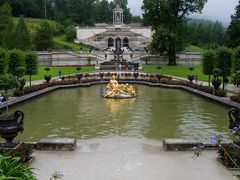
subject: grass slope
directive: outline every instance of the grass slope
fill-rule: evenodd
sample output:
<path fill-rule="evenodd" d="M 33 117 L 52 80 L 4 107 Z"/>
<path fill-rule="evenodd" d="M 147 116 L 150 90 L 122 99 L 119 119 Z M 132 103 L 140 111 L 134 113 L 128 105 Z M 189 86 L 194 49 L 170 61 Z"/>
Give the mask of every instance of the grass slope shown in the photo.
<path fill-rule="evenodd" d="M 59 36 L 55 36 L 53 40 L 56 47 L 60 49 L 69 49 L 75 51 L 90 51 L 88 50 L 90 49 L 85 46 L 81 44 L 73 42 L 69 42 L 65 40 L 65 35 L 61 35 Z"/>
<path fill-rule="evenodd" d="M 76 68 L 77 67 L 50 67 L 50 71 L 47 73 L 53 77 L 57 77 L 58 76 L 58 72 L 61 68 L 62 74 L 62 75 L 75 74 L 77 73 Z M 37 80 L 43 80 L 44 76 L 45 74 L 46 76 L 46 72 L 44 70 L 45 67 L 44 66 L 40 66 L 38 69 L 38 73 L 37 75 L 33 75 L 32 77 L 32 81 Z M 91 72 L 95 71 L 95 67 L 93 66 L 88 66 L 84 67 L 80 67 L 82 68 L 80 72 Z M 25 81 L 29 81 L 29 75 L 25 75 L 24 78 L 27 80 Z"/>
<path fill-rule="evenodd" d="M 54 44 L 54 47 L 58 49 L 66 49 L 76 51 L 81 51 L 79 50 L 86 51 L 90 51 L 88 50 L 90 49 L 85 46 L 84 45 L 73 42 L 69 42 L 65 40 L 65 35 L 57 35 L 59 36 L 54 36 L 53 40 Z M 24 18 L 25 21 L 30 32 L 31 37 L 33 37 L 34 36 L 39 25 L 41 21 L 43 21 L 46 19 L 28 18 Z M 58 23 L 52 20 L 47 20 L 47 21 L 52 28 L 54 33 L 58 32 L 57 31 L 57 25 Z M 20 18 L 19 17 L 14 17 L 13 19 L 16 26 Z"/>
<path fill-rule="evenodd" d="M 41 21 L 44 21 L 44 19 L 30 18 L 24 18 L 25 21 L 30 32 L 30 33 L 32 37 L 35 33 Z M 55 21 L 51 20 L 47 20 L 47 21 L 52 28 L 54 32 L 55 31 L 57 30 L 57 23 Z M 20 18 L 18 17 L 14 17 L 13 19 L 15 24 L 17 24 Z"/>
<path fill-rule="evenodd" d="M 192 52 L 198 52 L 203 53 L 205 50 L 203 48 L 196 46 L 188 44 L 185 48 L 185 51 Z"/>

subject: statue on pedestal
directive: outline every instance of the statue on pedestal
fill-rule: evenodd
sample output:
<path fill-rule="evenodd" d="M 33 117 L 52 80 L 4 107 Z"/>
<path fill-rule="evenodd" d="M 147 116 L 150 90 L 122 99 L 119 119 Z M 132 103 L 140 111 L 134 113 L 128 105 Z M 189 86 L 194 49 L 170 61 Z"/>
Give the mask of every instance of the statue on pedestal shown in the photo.
<path fill-rule="evenodd" d="M 118 84 L 118 83 L 114 75 L 113 75 L 110 81 L 107 86 L 107 91 L 104 95 L 105 98 L 120 98 L 118 99 L 125 98 L 131 98 L 136 96 L 136 92 L 133 86 L 131 86 L 128 84 Z"/>

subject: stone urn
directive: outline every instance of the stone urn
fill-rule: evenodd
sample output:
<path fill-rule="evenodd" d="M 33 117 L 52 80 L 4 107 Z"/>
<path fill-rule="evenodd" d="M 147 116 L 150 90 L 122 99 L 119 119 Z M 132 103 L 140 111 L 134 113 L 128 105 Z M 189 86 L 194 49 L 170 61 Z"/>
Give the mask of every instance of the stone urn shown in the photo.
<path fill-rule="evenodd" d="M 159 82 L 163 77 L 163 75 L 161 74 L 156 74 L 156 78 L 158 79 Z"/>
<path fill-rule="evenodd" d="M 3 147 L 10 148 L 16 147 L 17 143 L 14 143 L 13 140 L 18 134 L 20 132 L 22 133 L 24 128 L 23 125 L 24 114 L 22 111 L 18 110 L 16 110 L 15 113 L 6 115 L 0 115 L 0 133 L 1 137 L 5 139 L 7 141 L 3 143 Z"/>

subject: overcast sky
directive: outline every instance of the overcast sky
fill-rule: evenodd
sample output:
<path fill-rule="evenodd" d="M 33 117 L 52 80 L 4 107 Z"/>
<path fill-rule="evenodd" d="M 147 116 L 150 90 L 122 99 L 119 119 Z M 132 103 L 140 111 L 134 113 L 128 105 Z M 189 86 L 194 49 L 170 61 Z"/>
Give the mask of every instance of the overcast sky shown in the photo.
<path fill-rule="evenodd" d="M 197 14 L 191 15 L 191 17 L 198 18 L 214 20 L 218 20 L 225 24 L 230 22 L 230 18 L 233 13 L 235 12 L 235 8 L 238 3 L 239 0 L 208 0 L 208 1 L 203 10 L 202 14 Z M 142 13 L 141 8 L 142 4 L 142 0 L 128 0 L 129 4 L 129 7 L 134 15 L 141 15 Z"/>

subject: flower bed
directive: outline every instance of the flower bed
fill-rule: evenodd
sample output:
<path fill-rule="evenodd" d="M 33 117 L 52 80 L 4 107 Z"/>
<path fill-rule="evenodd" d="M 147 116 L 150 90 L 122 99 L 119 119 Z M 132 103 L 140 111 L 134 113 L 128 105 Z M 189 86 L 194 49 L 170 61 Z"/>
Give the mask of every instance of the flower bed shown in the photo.
<path fill-rule="evenodd" d="M 236 169 L 240 167 L 240 148 L 233 144 L 227 144 L 222 146 L 224 147 L 222 149 L 221 147 L 218 151 L 218 158 L 223 164 L 225 166 L 228 168 L 232 169 Z"/>

